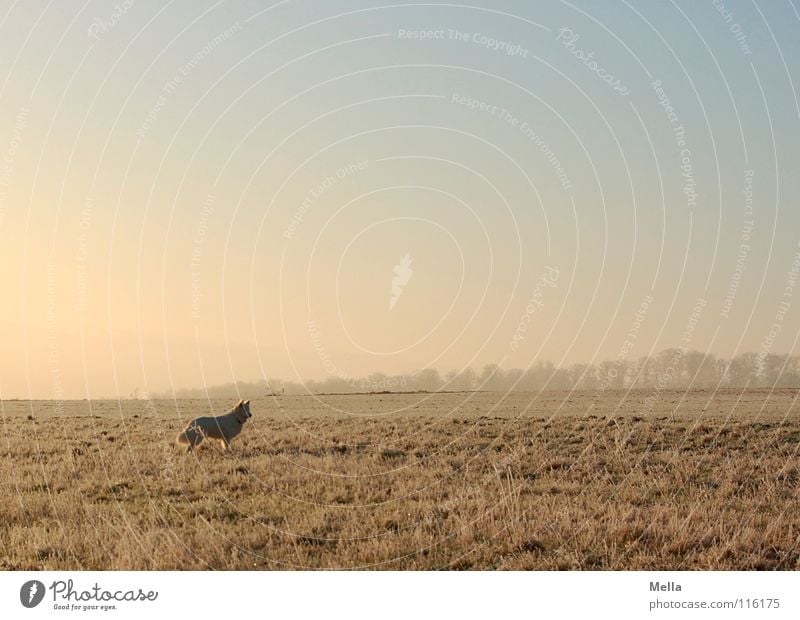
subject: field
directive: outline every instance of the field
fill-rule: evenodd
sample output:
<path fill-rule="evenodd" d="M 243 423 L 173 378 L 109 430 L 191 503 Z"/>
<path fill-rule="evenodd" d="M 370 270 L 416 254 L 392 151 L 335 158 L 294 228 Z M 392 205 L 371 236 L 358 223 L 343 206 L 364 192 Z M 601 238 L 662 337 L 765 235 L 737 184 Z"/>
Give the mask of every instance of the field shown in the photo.
<path fill-rule="evenodd" d="M 210 444 L 191 454 L 181 453 L 170 444 L 187 420 L 210 411 L 206 401 L 2 401 L 0 468 L 0 568 L 6 570 L 115 569 L 306 569 L 329 568 L 432 569 L 800 569 L 800 427 L 795 390 L 726 390 L 681 392 L 498 394 L 491 393 L 397 394 L 268 397 L 251 401 L 254 415 L 227 455 Z M 211 402 L 213 412 L 222 413 L 232 402 Z"/>

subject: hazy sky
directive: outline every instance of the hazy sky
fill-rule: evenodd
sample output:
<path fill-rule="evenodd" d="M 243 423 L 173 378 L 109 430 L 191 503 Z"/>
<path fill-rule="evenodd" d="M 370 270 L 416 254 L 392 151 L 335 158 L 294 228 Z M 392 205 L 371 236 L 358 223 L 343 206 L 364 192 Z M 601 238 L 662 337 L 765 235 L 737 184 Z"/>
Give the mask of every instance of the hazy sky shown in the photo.
<path fill-rule="evenodd" d="M 522 2 L 379 3 L 370 1 L 86 2 L 7 1 L 0 8 L 0 250 L 2 257 L 0 397 L 81 398 L 272 377 L 296 379 L 478 366 L 491 362 L 521 369 L 542 358 L 562 364 L 639 355 L 676 345 L 727 356 L 744 351 L 795 352 L 800 320 L 800 288 L 796 288 L 800 234 L 798 159 L 800 139 L 800 17 L 793 1 Z"/>

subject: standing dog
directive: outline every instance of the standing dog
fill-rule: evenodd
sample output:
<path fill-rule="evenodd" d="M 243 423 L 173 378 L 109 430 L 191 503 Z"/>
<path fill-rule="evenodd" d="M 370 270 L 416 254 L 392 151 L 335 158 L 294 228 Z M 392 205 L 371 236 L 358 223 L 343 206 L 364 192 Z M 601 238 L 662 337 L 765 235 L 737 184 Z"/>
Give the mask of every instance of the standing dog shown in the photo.
<path fill-rule="evenodd" d="M 252 416 L 250 409 L 250 401 L 240 400 L 236 406 L 228 412 L 220 416 L 214 417 L 199 417 L 191 421 L 185 430 L 178 435 L 175 441 L 178 446 L 185 446 L 188 452 L 201 443 L 205 438 L 214 439 L 219 441 L 224 451 L 230 449 L 230 442 L 242 431 L 244 423 Z"/>

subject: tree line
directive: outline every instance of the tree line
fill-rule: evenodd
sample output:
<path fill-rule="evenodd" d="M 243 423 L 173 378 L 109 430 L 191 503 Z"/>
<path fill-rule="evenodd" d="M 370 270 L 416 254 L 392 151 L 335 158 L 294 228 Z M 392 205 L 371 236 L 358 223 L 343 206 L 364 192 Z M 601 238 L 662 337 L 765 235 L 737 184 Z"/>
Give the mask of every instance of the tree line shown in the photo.
<path fill-rule="evenodd" d="M 701 352 L 678 349 L 665 349 L 659 353 L 634 359 L 622 359 L 557 367 L 550 361 L 537 361 L 526 369 L 503 369 L 492 363 L 477 369 L 452 370 L 442 375 L 438 370 L 428 368 L 404 375 L 391 375 L 375 373 L 362 377 L 331 376 L 325 379 L 300 382 L 271 379 L 252 382 L 231 383 L 203 388 L 180 389 L 151 395 L 156 398 L 255 398 L 267 395 L 298 394 L 464 391 L 481 390 L 492 391 L 587 390 L 598 392 L 622 389 L 672 389 L 734 387 L 800 387 L 800 356 L 746 353 L 728 359 Z M 141 397 L 137 391 L 132 397 Z"/>

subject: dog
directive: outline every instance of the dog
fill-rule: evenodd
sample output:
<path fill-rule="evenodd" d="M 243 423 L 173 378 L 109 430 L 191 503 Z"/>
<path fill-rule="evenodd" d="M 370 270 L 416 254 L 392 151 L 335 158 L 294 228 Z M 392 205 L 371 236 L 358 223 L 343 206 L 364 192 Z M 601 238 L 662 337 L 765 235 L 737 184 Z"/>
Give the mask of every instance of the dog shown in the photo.
<path fill-rule="evenodd" d="M 230 450 L 231 441 L 242 432 L 244 424 L 252 415 L 250 408 L 250 401 L 240 400 L 236 406 L 223 415 L 215 417 L 199 417 L 191 421 L 185 430 L 176 437 L 175 443 L 180 447 L 186 446 L 186 451 L 190 452 L 206 438 L 217 440 L 224 451 Z"/>

